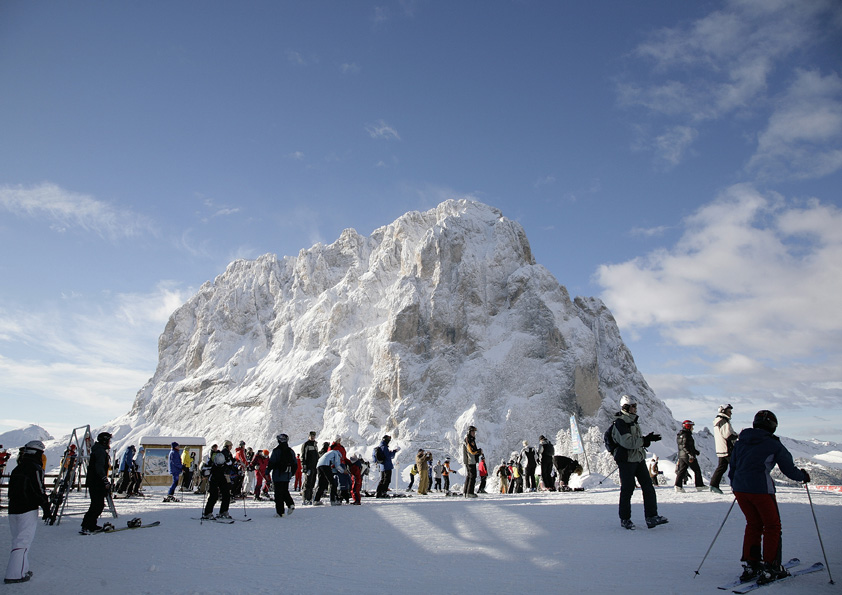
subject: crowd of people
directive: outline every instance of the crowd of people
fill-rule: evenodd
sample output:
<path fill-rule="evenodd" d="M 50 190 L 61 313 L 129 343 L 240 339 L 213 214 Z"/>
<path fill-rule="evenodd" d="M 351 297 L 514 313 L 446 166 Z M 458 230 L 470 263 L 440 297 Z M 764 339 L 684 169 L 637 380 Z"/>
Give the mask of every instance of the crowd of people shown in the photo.
<path fill-rule="evenodd" d="M 319 446 L 313 430 L 296 454 L 289 445 L 289 435 L 278 433 L 274 450 L 253 450 L 241 442 L 235 450 L 230 439 L 212 447 L 200 465 L 193 452 L 181 452 L 179 443 L 172 442 L 167 464 L 173 479 L 164 502 L 173 501 L 179 484 L 204 496 L 202 519 L 230 519 L 229 508 L 232 497 L 247 497 L 250 493 L 259 501 L 273 491 L 276 517 L 292 514 L 296 508 L 288 484 L 294 480 L 294 490 L 300 490 L 303 505 L 320 506 L 326 495 L 330 505 L 361 504 L 363 478 L 369 473 L 370 464 L 359 453 L 348 456 L 340 436 Z M 744 564 L 743 578 L 768 582 L 788 575 L 781 563 L 781 527 L 770 470 L 776 465 L 791 480 L 807 483 L 810 479 L 806 470 L 796 468 L 791 455 L 774 434 L 778 423 L 774 413 L 763 409 L 755 415 L 753 426 L 737 434 L 730 425 L 732 405 L 722 405 L 714 422 L 718 465 L 711 479 L 710 489 L 720 494 L 719 484 L 727 470 L 736 501 L 747 519 L 741 560 Z M 660 473 L 657 456 L 647 468 L 646 451 L 662 437 L 653 432 L 643 435 L 635 399 L 625 394 L 605 439 L 620 472 L 619 522 L 624 529 L 636 529 L 631 519 L 631 497 L 637 486 L 642 490 L 645 522 L 650 529 L 669 522 L 659 514 L 655 488 Z M 25 582 L 31 578 L 27 553 L 34 538 L 39 507 L 49 515 L 49 501 L 44 488 L 44 444 L 36 440 L 22 448 L 9 482 L 9 513 L 12 548 L 4 582 Z M 494 472 L 502 493 L 569 490 L 570 475 L 583 473 L 578 460 L 555 454 L 554 445 L 544 436 L 539 437 L 537 449 L 524 440 L 523 448 L 502 461 Z M 90 450 L 85 484 L 91 501 L 82 521 L 81 534 L 102 531 L 97 522 L 104 509 L 107 495 L 115 488 L 109 475 L 111 433 L 101 432 Z M 462 497 L 475 498 L 485 490 L 489 474 L 483 451 L 477 444 L 477 427 L 469 426 L 461 448 L 461 460 L 464 470 Z M 454 474 L 449 457 L 435 462 L 432 451 L 417 450 L 409 489 L 418 475 L 418 495 L 440 490 L 450 494 L 450 478 Z M 678 455 L 675 489 L 681 492 L 688 471 L 693 471 L 697 488 L 704 488 L 690 419 L 684 421 L 677 437 Z M 120 460 L 116 493 L 130 496 L 140 491 L 143 449 L 132 446 L 127 447 Z M 371 462 L 380 474 L 374 498 L 390 497 L 394 459 L 400 448 L 391 448 L 391 435 L 385 435 L 371 453 Z M 220 505 L 217 516 L 213 512 L 218 501 Z M 66 452 L 66 461 L 76 452 Z"/>

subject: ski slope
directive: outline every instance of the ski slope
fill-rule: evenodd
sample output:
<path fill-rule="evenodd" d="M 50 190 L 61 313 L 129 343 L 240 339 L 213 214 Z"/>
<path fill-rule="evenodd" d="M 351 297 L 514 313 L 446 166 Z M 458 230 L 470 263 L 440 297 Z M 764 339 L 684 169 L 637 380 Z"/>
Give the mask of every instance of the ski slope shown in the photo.
<path fill-rule="evenodd" d="M 272 502 L 233 501 L 230 514 L 253 521 L 228 525 L 191 520 L 199 514 L 203 497 L 186 493 L 181 503 L 162 504 L 165 488 L 146 488 L 147 499 L 115 500 L 120 517 L 114 521 L 107 513 L 100 519 L 122 526 L 133 517 L 162 522 L 160 527 L 87 536 L 76 533 L 87 503 L 82 494 L 73 494 L 60 526 L 39 526 L 29 559 L 35 575 L 29 584 L 7 586 L 5 591 L 47 594 L 86 593 L 224 594 L 426 594 L 557 593 L 568 592 L 641 594 L 718 593 L 716 587 L 737 575 L 744 520 L 736 505 L 697 577 L 693 576 L 728 510 L 733 497 L 702 492 L 675 493 L 670 485 L 658 487 L 659 510 L 671 523 L 649 530 L 645 528 L 639 489 L 633 499 L 633 520 L 639 527 L 633 532 L 620 528 L 617 513 L 618 487 L 609 480 L 597 488 L 593 475 L 584 482 L 593 486 L 584 492 L 509 495 L 487 494 L 474 501 L 434 495 L 384 500 L 363 497 L 363 506 L 298 507 L 293 515 L 275 519 Z M 826 571 L 797 578 L 785 584 L 767 587 L 769 595 L 784 593 L 842 593 L 842 494 L 810 491 L 836 585 L 829 585 Z M 784 558 L 799 557 L 805 565 L 824 560 L 804 488 L 779 488 Z M 8 516 L 1 515 L 0 548 L 9 549 Z"/>

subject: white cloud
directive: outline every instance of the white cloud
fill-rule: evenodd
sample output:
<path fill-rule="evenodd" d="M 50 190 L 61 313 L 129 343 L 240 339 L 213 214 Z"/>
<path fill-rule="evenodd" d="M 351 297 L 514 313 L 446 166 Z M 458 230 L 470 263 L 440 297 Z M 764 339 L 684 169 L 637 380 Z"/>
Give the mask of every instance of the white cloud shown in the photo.
<path fill-rule="evenodd" d="M 753 170 L 768 178 L 778 179 L 792 177 L 800 179 L 821 177 L 842 169 L 842 80 L 836 73 L 825 76 L 816 71 L 799 71 L 795 80 L 785 94 L 777 101 L 767 127 L 758 137 L 757 150 L 748 165 L 748 170 Z"/>
<path fill-rule="evenodd" d="M 366 125 L 365 130 L 372 137 L 370 138 L 393 140 L 400 140 L 400 137 L 396 129 L 388 125 L 382 118 L 375 123 Z"/>
<path fill-rule="evenodd" d="M 674 126 L 654 139 L 654 147 L 656 155 L 661 161 L 669 167 L 677 165 L 681 162 L 686 151 L 694 141 L 698 135 L 697 131 L 693 128 L 686 126 Z"/>
<path fill-rule="evenodd" d="M 49 182 L 34 186 L 0 186 L 0 207 L 16 215 L 45 219 L 53 230 L 64 232 L 70 229 L 79 229 L 97 234 L 107 239 L 129 238 L 156 231 L 150 219 L 127 209 L 121 209 L 87 195 L 71 192 Z"/>
<path fill-rule="evenodd" d="M 345 63 L 341 64 L 340 69 L 341 73 L 347 75 L 358 74 L 361 70 L 359 65 L 355 62 L 350 63 Z"/>
<path fill-rule="evenodd" d="M 659 249 L 644 257 L 618 264 L 601 266 L 596 277 L 604 289 L 604 298 L 622 325 L 629 327 L 655 327 L 677 344 L 704 347 L 717 354 L 742 353 L 764 358 L 801 357 L 842 345 L 842 322 L 838 296 L 842 294 L 842 221 L 842 210 L 813 201 L 801 205 L 785 204 L 779 196 L 764 197 L 748 185 L 736 185 L 686 219 L 684 235 L 674 247 Z"/>
<path fill-rule="evenodd" d="M 814 200 L 803 202 L 787 201 L 775 194 L 764 196 L 748 185 L 735 185 L 683 221 L 684 233 L 677 243 L 623 263 L 600 266 L 595 279 L 603 288 L 602 298 L 611 309 L 623 331 L 635 334 L 651 328 L 670 345 L 678 346 L 683 362 L 670 362 L 671 367 L 692 365 L 695 373 L 676 386 L 676 373 L 646 375 L 665 392 L 659 396 L 681 398 L 691 390 L 697 397 L 716 386 L 715 400 L 733 394 L 784 407 L 839 407 L 842 403 L 842 315 L 839 298 L 842 293 L 842 209 Z"/>

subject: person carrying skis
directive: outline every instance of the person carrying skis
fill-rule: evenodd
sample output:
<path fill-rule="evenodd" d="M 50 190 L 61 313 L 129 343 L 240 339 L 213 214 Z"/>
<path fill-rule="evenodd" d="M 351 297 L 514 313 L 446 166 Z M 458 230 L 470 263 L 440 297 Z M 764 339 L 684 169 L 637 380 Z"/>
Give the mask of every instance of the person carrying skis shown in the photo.
<path fill-rule="evenodd" d="M 782 536 L 781 521 L 775 494 L 775 484 L 770 473 L 776 464 L 784 475 L 797 482 L 807 483 L 811 480 L 807 470 L 796 468 L 791 454 L 774 434 L 778 426 L 778 419 L 769 409 L 756 412 L 752 426 L 741 431 L 733 449 L 729 476 L 734 495 L 746 519 L 741 561 L 745 563 L 740 579 L 746 581 L 756 578 L 758 583 L 763 584 L 788 576 L 788 572 L 782 565 Z"/>
<path fill-rule="evenodd" d="M 234 461 L 230 450 L 231 442 L 226 440 L 222 449 L 211 453 L 209 463 L 209 469 L 206 463 L 204 473 L 209 473 L 208 488 L 208 498 L 202 516 L 203 520 L 214 520 L 213 509 L 217 501 L 221 498 L 220 510 L 217 518 L 231 518 L 228 512 L 229 508 L 231 495 L 229 485 L 229 478 L 234 466 Z"/>
<path fill-rule="evenodd" d="M 524 464 L 525 486 L 526 491 L 533 492 L 537 491 L 537 486 L 535 478 L 535 474 L 537 466 L 536 459 L 536 453 L 535 448 L 529 445 L 527 440 L 524 440 L 520 458 Z"/>
<path fill-rule="evenodd" d="M 283 433 L 277 435 L 278 446 L 272 452 L 269 459 L 267 469 L 271 472 L 274 489 L 276 516 L 282 518 L 285 512 L 284 505 L 288 507 L 288 514 L 292 514 L 295 508 L 293 499 L 289 491 L 289 482 L 293 477 L 296 466 L 295 454 L 288 444 L 289 438 L 287 434 Z"/>
<path fill-rule="evenodd" d="M 716 453 L 718 458 L 718 465 L 711 476 L 710 483 L 710 490 L 715 493 L 722 494 L 720 487 L 721 480 L 729 466 L 730 456 L 734 443 L 737 438 L 737 434 L 734 430 L 730 422 L 733 408 L 731 404 L 719 406 L 717 415 L 713 422 Z"/>
<path fill-rule="evenodd" d="M 88 509 L 83 518 L 80 532 L 86 534 L 95 532 L 103 529 L 96 522 L 104 509 L 106 496 L 111 487 L 108 477 L 109 452 L 112 435 L 107 432 L 101 432 L 97 437 L 95 444 L 91 447 L 87 470 L 86 483 L 91 501 Z"/>
<path fill-rule="evenodd" d="M 316 431 L 310 431 L 308 440 L 301 445 L 300 457 L 304 474 L 305 474 L 304 484 L 303 505 L 313 505 L 313 491 L 316 483 L 317 475 L 317 464 L 320 456 L 318 453 L 318 445 L 316 441 Z"/>
<path fill-rule="evenodd" d="M 537 454 L 537 459 L 541 469 L 541 479 L 545 490 L 551 491 L 555 491 L 554 482 L 552 475 L 553 468 L 554 446 L 544 435 L 539 436 L 539 444 Z"/>
<path fill-rule="evenodd" d="M 637 480 L 641 488 L 643 495 L 645 519 L 648 529 L 669 522 L 666 518 L 658 514 L 656 493 L 646 466 L 646 449 L 652 443 L 661 439 L 661 435 L 651 432 L 644 436 L 640 427 L 637 412 L 637 404 L 629 395 L 623 395 L 620 400 L 621 411 L 616 414 L 611 430 L 614 442 L 619 446 L 612 453 L 618 465 L 621 485 L 619 504 L 619 517 L 623 528 L 633 530 L 635 526 L 631 520 L 631 499 Z"/>
<path fill-rule="evenodd" d="M 466 469 L 466 476 L 465 483 L 463 487 L 463 495 L 467 498 L 477 498 L 475 491 L 475 487 L 477 475 L 477 463 L 482 451 L 476 444 L 476 436 L 477 428 L 471 425 L 468 429 L 466 436 L 463 442 L 462 457 L 462 461 Z"/>
<path fill-rule="evenodd" d="M 688 473 L 688 469 L 693 471 L 697 491 L 702 491 L 707 488 L 704 484 L 701 470 L 697 458 L 700 453 L 696 448 L 694 439 L 692 435 L 694 424 L 691 420 L 684 420 L 682 429 L 677 433 L 678 461 L 676 472 L 675 489 L 676 492 L 684 492 L 683 484 Z"/>
<path fill-rule="evenodd" d="M 10 474 L 8 486 L 8 522 L 11 533 L 11 550 L 4 581 L 6 584 L 27 582 L 33 574 L 29 567 L 28 551 L 34 539 L 38 517 L 38 508 L 42 509 L 45 519 L 50 513 L 49 500 L 43 488 L 44 471 L 42 465 L 42 457 L 45 447 L 41 441 L 36 440 L 28 442 L 21 450 L 17 465 Z"/>

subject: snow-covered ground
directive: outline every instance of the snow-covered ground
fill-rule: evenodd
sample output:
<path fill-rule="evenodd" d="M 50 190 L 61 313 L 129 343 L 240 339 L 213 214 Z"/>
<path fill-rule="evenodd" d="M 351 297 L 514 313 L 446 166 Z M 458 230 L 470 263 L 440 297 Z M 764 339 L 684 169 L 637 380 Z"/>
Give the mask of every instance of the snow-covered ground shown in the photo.
<path fill-rule="evenodd" d="M 187 494 L 181 503 L 162 504 L 165 488 L 146 488 L 147 499 L 116 500 L 119 519 L 101 518 L 122 527 L 132 517 L 163 523 L 157 528 L 87 536 L 76 533 L 88 500 L 74 493 L 60 526 L 39 526 L 30 556 L 34 577 L 29 584 L 4 586 L 7 593 L 121 593 L 364 594 L 609 593 L 637 594 L 710 593 L 738 573 L 744 519 L 736 505 L 697 577 L 693 576 L 730 507 L 733 497 L 706 492 L 677 494 L 668 486 L 658 487 L 659 510 L 671 523 L 648 531 L 645 527 L 639 489 L 633 499 L 634 532 L 621 529 L 617 515 L 618 487 L 609 480 L 597 488 L 592 476 L 585 492 L 508 495 L 487 494 L 474 501 L 435 495 L 385 500 L 363 498 L 363 506 L 298 507 L 293 515 L 275 519 L 272 502 L 232 502 L 231 515 L 253 520 L 226 525 L 190 519 L 199 516 L 203 497 Z M 829 585 L 826 571 L 765 588 L 764 593 L 842 593 L 842 495 L 809 490 L 836 585 Z M 779 488 L 779 500 L 784 529 L 783 557 L 797 557 L 809 564 L 823 559 L 808 499 L 804 488 Z M 0 516 L 0 550 L 9 552 L 8 516 Z"/>

